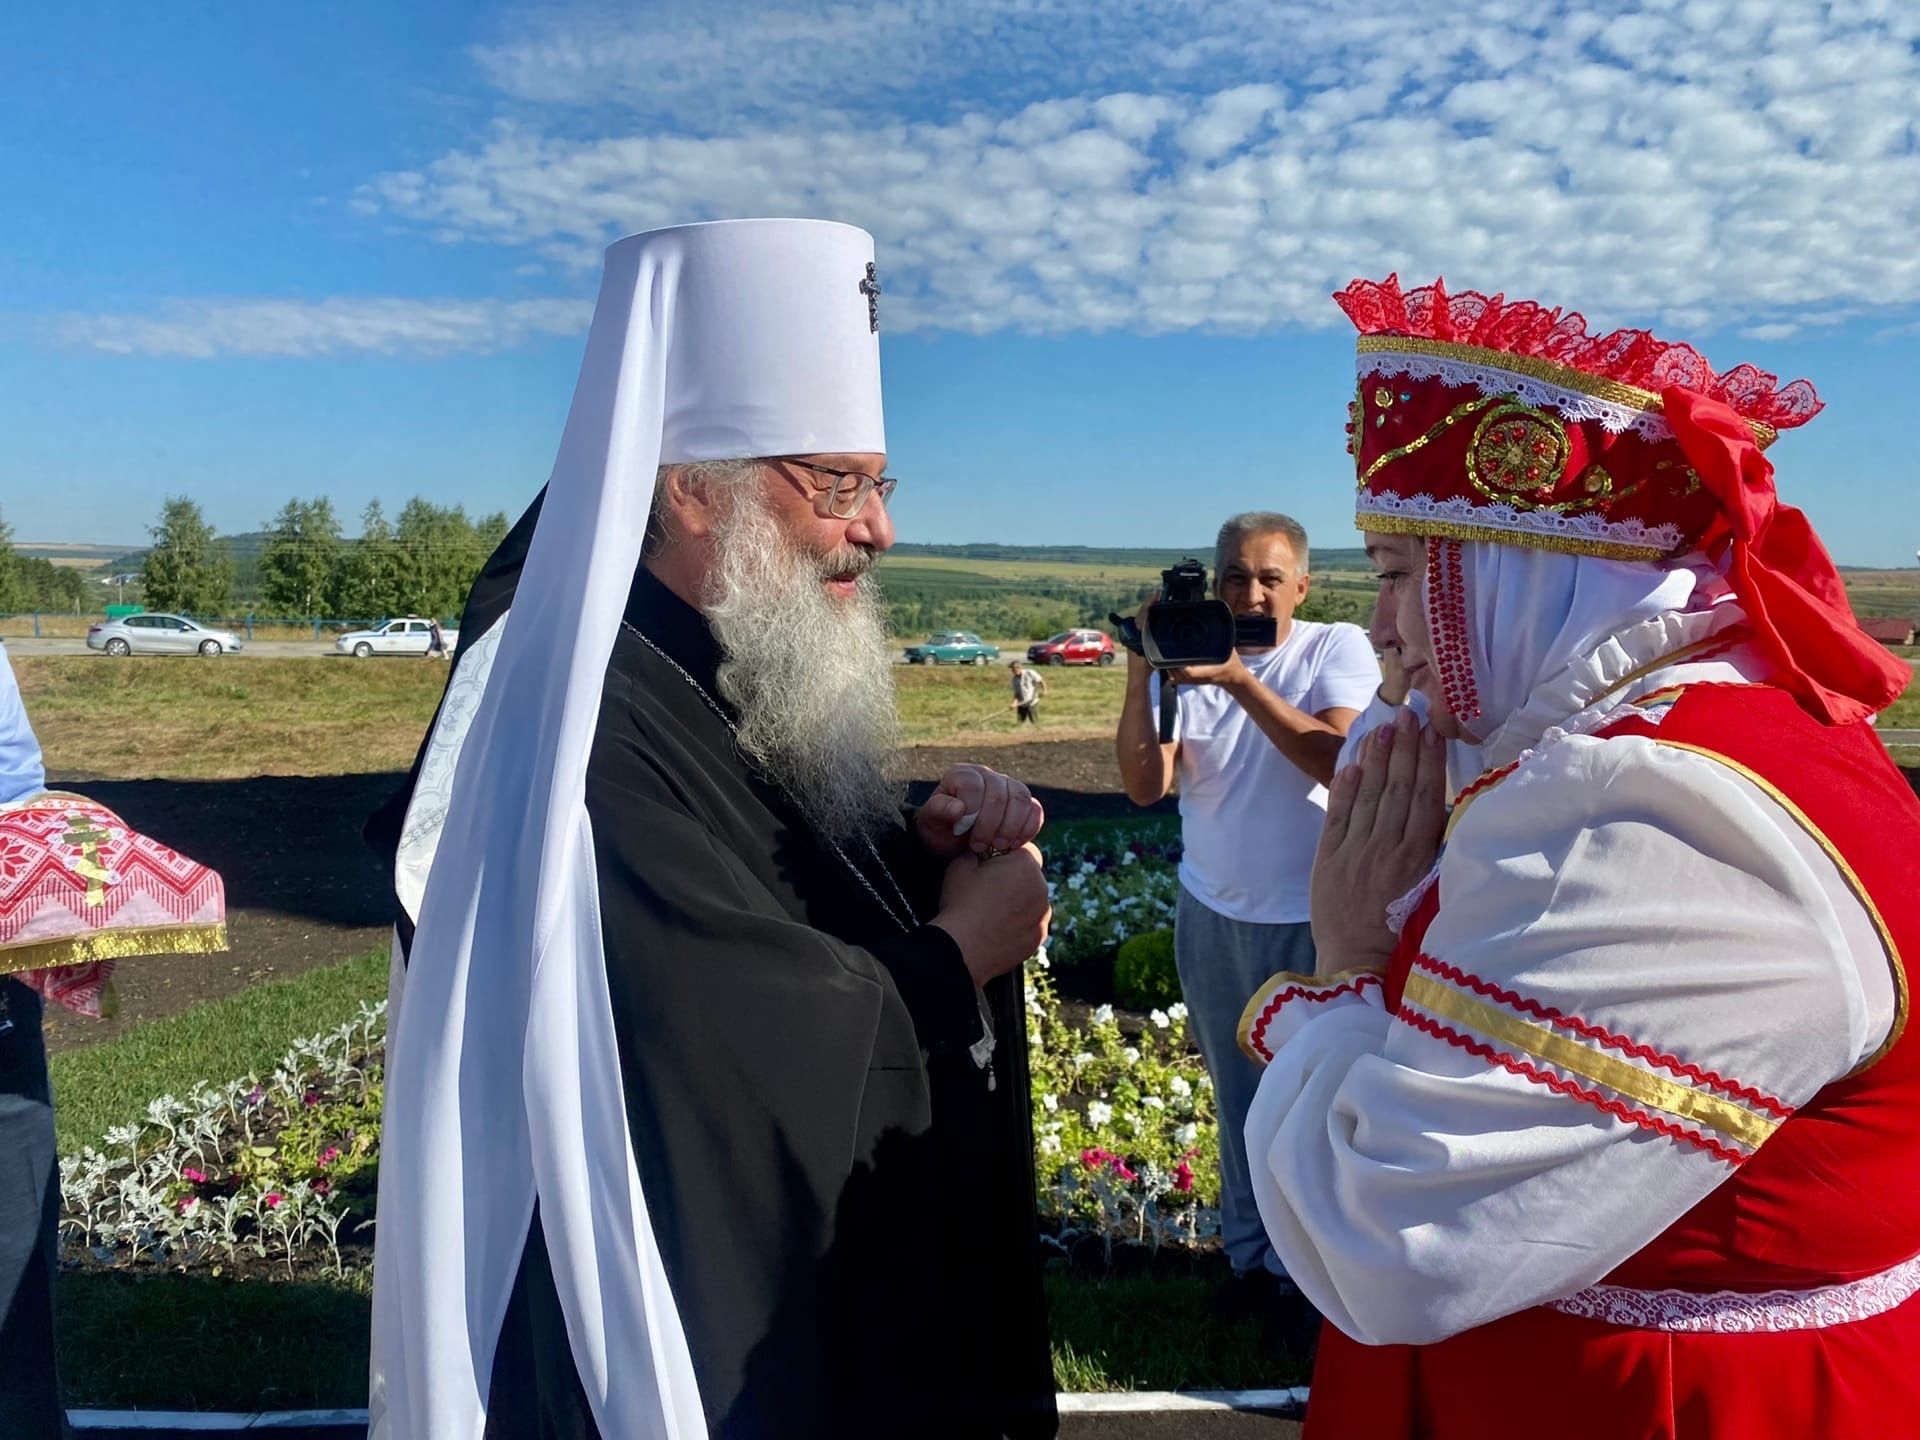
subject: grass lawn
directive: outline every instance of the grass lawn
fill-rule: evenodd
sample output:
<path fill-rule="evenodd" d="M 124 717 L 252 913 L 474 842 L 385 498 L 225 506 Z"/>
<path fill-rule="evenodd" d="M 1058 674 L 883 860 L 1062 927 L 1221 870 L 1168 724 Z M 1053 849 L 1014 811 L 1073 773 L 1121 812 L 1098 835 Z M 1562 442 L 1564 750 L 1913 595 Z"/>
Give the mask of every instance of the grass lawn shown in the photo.
<path fill-rule="evenodd" d="M 1908 688 L 1907 692 L 1878 718 L 1878 726 L 1883 729 L 1920 729 L 1920 680 Z M 1920 647 L 1894 647 L 1894 653 L 1920 672 Z"/>
<path fill-rule="evenodd" d="M 169 1093 L 182 1097 L 200 1083 L 223 1084 L 272 1068 L 294 1042 L 333 1029 L 354 1016 L 363 1002 L 376 1001 L 386 995 L 389 962 L 385 952 L 375 952 L 288 979 L 259 984 L 228 997 L 138 1026 L 113 1039 L 51 1058 L 59 1149 L 63 1155 L 98 1141 L 108 1127 L 127 1122 L 143 1112 L 150 1100 Z"/>
<path fill-rule="evenodd" d="M 13 659 L 27 708 L 44 746 L 48 768 L 118 778 L 195 779 L 266 775 L 313 776 L 405 769 L 409 767 L 447 679 L 445 666 L 299 659 L 107 661 L 98 657 L 24 656 Z"/>
<path fill-rule="evenodd" d="M 365 1406 L 371 1305 L 370 1276 L 351 1273 L 342 1281 L 291 1283 L 179 1274 L 138 1278 L 95 1272 L 62 1273 L 57 1300 L 62 1375 L 68 1404 L 74 1407 L 233 1410 Z M 1057 1385 L 1069 1391 L 1262 1387 L 1301 1384 L 1308 1378 L 1301 1364 L 1267 1349 L 1255 1322 L 1222 1323 L 1209 1310 L 1214 1281 L 1197 1275 L 1097 1278 L 1054 1272 L 1047 1281 Z"/>
<path fill-rule="evenodd" d="M 1007 665 L 1003 663 L 984 667 L 902 667 L 896 673 L 899 712 L 907 741 L 918 744 L 953 744 L 1040 739 L 1110 738 L 1121 708 L 1125 685 L 1125 660 L 1108 667 L 1037 667 L 1048 685 L 1037 725 L 1017 726 L 1013 715 Z"/>

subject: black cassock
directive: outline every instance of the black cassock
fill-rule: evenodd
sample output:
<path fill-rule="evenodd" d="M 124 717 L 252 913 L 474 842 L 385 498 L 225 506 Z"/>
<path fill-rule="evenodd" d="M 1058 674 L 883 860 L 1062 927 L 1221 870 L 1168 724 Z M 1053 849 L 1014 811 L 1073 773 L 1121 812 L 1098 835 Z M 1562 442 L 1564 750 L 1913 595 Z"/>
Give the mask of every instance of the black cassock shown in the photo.
<path fill-rule="evenodd" d="M 610 990 L 632 1138 L 648 1208 L 715 1437 L 884 1436 L 1045 1437 L 1057 1428 L 1039 1267 L 1024 1017 L 1018 972 L 987 987 L 995 1036 L 990 1081 L 968 1050 L 982 1033 L 976 994 L 951 938 L 919 922 L 935 912 L 941 873 L 904 821 L 867 848 L 824 844 L 783 794 L 753 773 L 738 754 L 714 677 L 720 653 L 704 618 L 641 570 L 611 659 L 587 780 Z M 488 1435 L 574 1437 L 596 1434 L 571 1355 L 536 1213 L 494 1364 Z M 507 610 L 539 503 L 497 550 L 471 595 L 461 632 L 464 647 Z M 410 785 L 370 825 L 369 836 L 391 855 Z"/>

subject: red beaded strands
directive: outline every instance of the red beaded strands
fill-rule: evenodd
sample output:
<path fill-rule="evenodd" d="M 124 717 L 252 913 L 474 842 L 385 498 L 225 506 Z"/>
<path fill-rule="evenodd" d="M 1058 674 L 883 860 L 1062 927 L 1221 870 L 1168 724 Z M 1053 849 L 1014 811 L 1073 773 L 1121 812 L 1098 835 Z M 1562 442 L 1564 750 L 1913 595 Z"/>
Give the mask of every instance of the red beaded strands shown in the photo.
<path fill-rule="evenodd" d="M 1447 706 L 1456 719 L 1463 722 L 1479 718 L 1482 713 L 1475 684 L 1467 620 L 1462 541 L 1434 535 L 1427 540 L 1426 605 L 1432 644 Z"/>

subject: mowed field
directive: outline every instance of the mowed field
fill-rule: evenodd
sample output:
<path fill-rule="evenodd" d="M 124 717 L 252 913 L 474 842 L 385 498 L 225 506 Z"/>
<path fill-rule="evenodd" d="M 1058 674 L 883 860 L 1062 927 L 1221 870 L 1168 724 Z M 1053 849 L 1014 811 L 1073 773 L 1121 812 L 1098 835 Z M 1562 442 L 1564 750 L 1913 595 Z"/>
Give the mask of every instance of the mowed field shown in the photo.
<path fill-rule="evenodd" d="M 227 779 L 263 776 L 327 776 L 403 771 L 410 765 L 438 703 L 446 669 L 398 659 L 363 663 L 236 657 L 209 662 L 190 657 L 117 661 L 91 657 L 15 657 L 14 666 L 51 771 L 119 779 Z M 1049 667 L 1040 726 L 1015 727 L 1005 664 L 985 667 L 901 667 L 896 670 L 904 737 L 911 744 L 1010 743 L 1109 736 L 1121 705 L 1125 668 Z"/>

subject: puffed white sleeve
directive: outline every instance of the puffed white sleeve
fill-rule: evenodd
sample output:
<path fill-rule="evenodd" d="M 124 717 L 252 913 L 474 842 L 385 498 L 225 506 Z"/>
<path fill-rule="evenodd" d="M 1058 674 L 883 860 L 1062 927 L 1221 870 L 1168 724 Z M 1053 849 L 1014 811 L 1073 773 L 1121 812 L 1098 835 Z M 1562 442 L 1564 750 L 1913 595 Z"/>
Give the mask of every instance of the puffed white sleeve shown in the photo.
<path fill-rule="evenodd" d="M 1363 980 L 1341 1001 L 1287 997 L 1274 1006 L 1264 1038 L 1272 1054 L 1245 1126 L 1257 1203 L 1278 1256 L 1301 1289 L 1332 1322 L 1361 1343 L 1426 1343 L 1595 1284 L 1733 1174 L 1809 1097 L 1868 1057 L 1892 1028 L 1895 1000 L 1888 958 L 1868 913 L 1819 842 L 1752 781 L 1713 760 L 1642 737 L 1562 739 L 1474 801 L 1451 835 L 1439 869 L 1440 904 L 1393 1015 Z"/>

